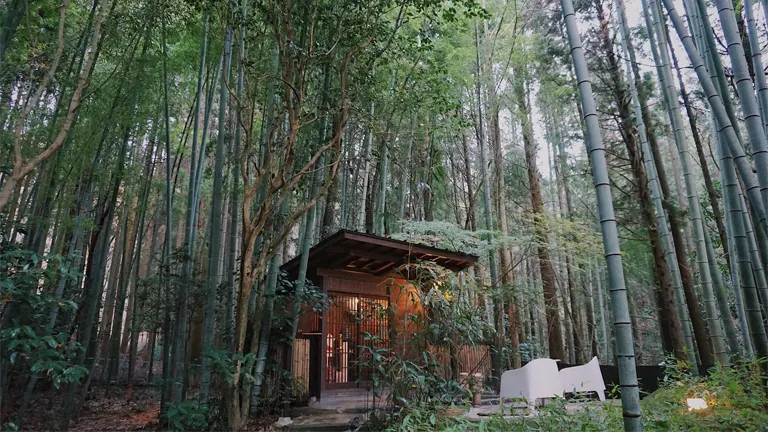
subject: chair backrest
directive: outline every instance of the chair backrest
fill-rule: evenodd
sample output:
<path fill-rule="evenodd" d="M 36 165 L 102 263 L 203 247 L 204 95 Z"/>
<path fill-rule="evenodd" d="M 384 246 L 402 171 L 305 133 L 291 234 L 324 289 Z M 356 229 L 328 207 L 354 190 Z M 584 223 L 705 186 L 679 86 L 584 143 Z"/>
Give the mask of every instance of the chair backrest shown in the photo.
<path fill-rule="evenodd" d="M 531 404 L 536 398 L 557 397 L 562 396 L 563 390 L 557 371 L 557 365 L 555 360 L 544 358 L 540 358 L 530 362 L 520 369 L 504 371 L 501 378 L 500 398 L 524 398 Z"/>
<path fill-rule="evenodd" d="M 559 376 L 563 389 L 567 392 L 576 392 L 599 391 L 605 390 L 605 386 L 599 366 L 599 361 L 597 357 L 593 357 L 591 361 L 584 365 L 571 367 L 563 369 L 559 372 Z"/>

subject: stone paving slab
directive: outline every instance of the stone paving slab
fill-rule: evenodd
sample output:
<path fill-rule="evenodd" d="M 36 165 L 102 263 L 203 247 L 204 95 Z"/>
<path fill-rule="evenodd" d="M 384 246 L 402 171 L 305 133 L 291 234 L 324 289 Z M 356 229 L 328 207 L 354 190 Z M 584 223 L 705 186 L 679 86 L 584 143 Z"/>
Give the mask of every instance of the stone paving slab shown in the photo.
<path fill-rule="evenodd" d="M 350 430 L 350 424 L 353 423 L 361 424 L 366 420 L 366 416 L 361 414 L 330 414 L 308 415 L 292 418 L 293 422 L 289 425 L 275 429 L 289 432 L 298 431 L 326 432 L 337 431 L 346 431 Z"/>
<path fill-rule="evenodd" d="M 480 421 L 500 412 L 500 405 L 483 405 L 478 407 L 472 407 L 463 416 L 470 421 Z M 530 411 L 525 403 L 515 403 L 511 404 L 505 404 L 504 411 L 504 418 L 512 419 L 516 418 L 537 416 L 538 411 Z M 616 404 L 615 400 L 608 400 L 604 402 L 595 401 L 567 403 L 565 407 L 567 412 L 576 412 L 589 406 L 596 407 L 603 403 L 612 404 Z"/>

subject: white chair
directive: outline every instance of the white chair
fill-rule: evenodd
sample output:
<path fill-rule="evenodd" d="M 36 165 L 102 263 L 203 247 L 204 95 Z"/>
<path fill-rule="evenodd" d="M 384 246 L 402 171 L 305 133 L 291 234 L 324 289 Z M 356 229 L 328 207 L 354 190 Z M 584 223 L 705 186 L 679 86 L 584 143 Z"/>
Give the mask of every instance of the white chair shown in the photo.
<path fill-rule="evenodd" d="M 500 395 L 500 405 L 503 405 L 505 399 L 524 399 L 531 410 L 535 409 L 535 401 L 540 398 L 562 397 L 564 392 L 558 373 L 556 360 L 545 358 L 540 358 L 531 361 L 519 369 L 506 371 L 501 375 Z"/>
<path fill-rule="evenodd" d="M 566 392 L 589 392 L 593 391 L 597 392 L 600 401 L 605 401 L 605 386 L 599 365 L 598 357 L 593 357 L 591 361 L 584 365 L 571 367 L 563 369 L 559 372 L 559 375 L 562 387 Z"/>

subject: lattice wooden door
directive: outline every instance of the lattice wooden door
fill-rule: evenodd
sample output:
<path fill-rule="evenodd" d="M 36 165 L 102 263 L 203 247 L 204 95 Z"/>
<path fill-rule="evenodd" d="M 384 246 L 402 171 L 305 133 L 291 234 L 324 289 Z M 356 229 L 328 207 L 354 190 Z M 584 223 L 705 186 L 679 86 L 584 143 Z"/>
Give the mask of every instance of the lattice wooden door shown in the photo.
<path fill-rule="evenodd" d="M 369 358 L 364 347 L 379 347 L 387 343 L 389 329 L 388 308 L 388 299 L 368 297 L 352 294 L 330 294 L 331 304 L 327 314 L 328 319 L 326 341 L 327 350 L 326 354 L 327 368 L 326 380 L 327 388 L 346 388 L 365 387 L 371 379 L 371 369 L 360 366 L 361 361 Z"/>

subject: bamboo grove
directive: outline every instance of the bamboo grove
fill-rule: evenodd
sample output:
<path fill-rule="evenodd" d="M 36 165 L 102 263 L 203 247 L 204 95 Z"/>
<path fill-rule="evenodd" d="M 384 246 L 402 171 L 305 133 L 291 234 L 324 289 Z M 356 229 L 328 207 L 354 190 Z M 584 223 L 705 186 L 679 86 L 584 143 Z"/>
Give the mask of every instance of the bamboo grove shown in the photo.
<path fill-rule="evenodd" d="M 125 387 L 128 400 L 137 386 L 153 383 L 160 393 L 160 417 L 190 403 L 218 424 L 237 431 L 259 413 L 288 410 L 291 376 L 273 365 L 276 351 L 294 343 L 299 315 L 318 293 L 305 281 L 309 248 L 343 228 L 475 254 L 481 258 L 468 272 L 477 284 L 470 296 L 473 312 L 487 327 L 469 343 L 490 345 L 493 387 L 501 373 L 541 355 L 580 365 L 595 355 L 619 368 L 625 430 L 642 430 L 636 365 L 657 364 L 668 356 L 687 364 L 691 375 L 714 365 L 768 357 L 768 88 L 761 54 L 766 41 L 768 2 L 716 0 L 482 0 L 230 0 L 10 0 L 0 4 L 0 116 L 4 125 L 0 139 L 0 423 L 33 424 L 44 394 L 55 417 L 54 430 L 72 427 L 88 395 Z M 302 256 L 297 281 L 289 281 L 279 268 L 294 256 Z"/>

